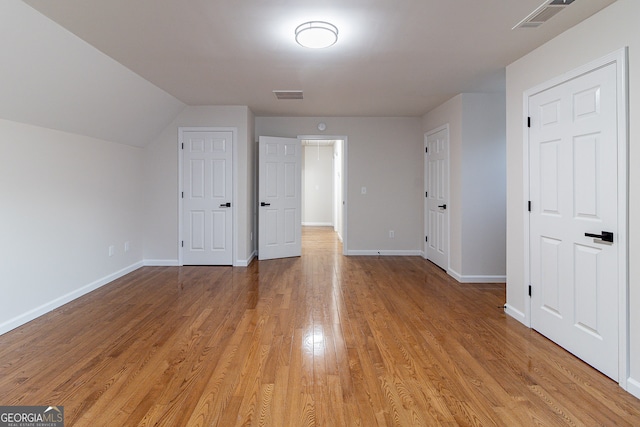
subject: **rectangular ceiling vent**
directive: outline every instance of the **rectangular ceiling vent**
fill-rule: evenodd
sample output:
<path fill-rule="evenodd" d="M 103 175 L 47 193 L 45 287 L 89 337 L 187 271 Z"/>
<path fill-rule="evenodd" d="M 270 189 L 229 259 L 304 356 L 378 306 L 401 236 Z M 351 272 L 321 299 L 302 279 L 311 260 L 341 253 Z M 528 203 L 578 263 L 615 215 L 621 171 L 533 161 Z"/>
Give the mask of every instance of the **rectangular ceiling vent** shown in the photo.
<path fill-rule="evenodd" d="M 548 0 L 512 28 L 512 30 L 518 28 L 534 28 L 538 27 L 550 19 L 565 8 L 567 6 L 574 2 L 576 0 Z"/>
<path fill-rule="evenodd" d="M 303 91 L 301 90 L 273 90 L 273 92 L 277 98 L 277 99 L 282 100 L 298 100 L 303 99 Z"/>

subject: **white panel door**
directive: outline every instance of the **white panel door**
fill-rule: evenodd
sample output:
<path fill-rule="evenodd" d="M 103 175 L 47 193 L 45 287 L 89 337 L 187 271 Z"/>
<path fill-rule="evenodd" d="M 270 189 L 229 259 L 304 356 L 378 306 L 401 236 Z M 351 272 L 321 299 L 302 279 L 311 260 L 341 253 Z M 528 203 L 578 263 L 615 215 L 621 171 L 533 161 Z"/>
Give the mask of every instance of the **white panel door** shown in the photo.
<path fill-rule="evenodd" d="M 531 119 L 529 141 L 531 213 L 530 218 L 531 326 L 613 379 L 618 379 L 619 280 L 618 276 L 617 119 L 616 64 L 611 64 L 529 97 L 529 112 Z M 604 232 L 612 233 L 612 240 Z"/>
<path fill-rule="evenodd" d="M 183 131 L 183 172 L 182 259 L 184 265 L 233 265 L 232 242 L 232 132 L 210 131 Z"/>
<path fill-rule="evenodd" d="M 301 142 L 297 139 L 259 136 L 259 145 L 259 252 L 257 257 L 261 260 L 301 256 Z"/>
<path fill-rule="evenodd" d="M 449 254 L 448 229 L 449 225 L 448 206 L 449 191 L 448 186 L 448 165 L 449 139 L 448 128 L 444 128 L 433 133 L 427 134 L 426 139 L 425 162 L 426 180 L 425 184 L 426 194 L 426 258 L 445 270 L 448 270 L 448 258 Z"/>

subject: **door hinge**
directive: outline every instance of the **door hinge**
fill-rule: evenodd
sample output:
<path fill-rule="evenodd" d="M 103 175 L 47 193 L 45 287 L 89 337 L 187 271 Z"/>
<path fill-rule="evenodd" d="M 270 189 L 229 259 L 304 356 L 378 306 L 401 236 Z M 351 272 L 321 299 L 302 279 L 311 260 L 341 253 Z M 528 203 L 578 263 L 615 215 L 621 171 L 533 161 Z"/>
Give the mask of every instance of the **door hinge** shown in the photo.
<path fill-rule="evenodd" d="M 425 197 L 428 197 L 428 192 L 425 192 Z"/>
<path fill-rule="evenodd" d="M 428 236 L 425 236 L 425 242 L 428 242 Z"/>
<path fill-rule="evenodd" d="M 428 147 L 425 147 L 425 153 L 428 153 Z"/>
<path fill-rule="evenodd" d="M 530 284 L 528 287 L 528 294 L 530 298 L 532 295 L 532 287 Z"/>
<path fill-rule="evenodd" d="M 181 241 L 181 247 L 184 247 L 184 241 Z"/>
<path fill-rule="evenodd" d="M 184 143 L 181 143 L 181 148 L 183 151 L 184 147 Z"/>
<path fill-rule="evenodd" d="M 184 198 L 184 192 L 182 192 L 181 195 L 182 198 Z"/>
<path fill-rule="evenodd" d="M 531 212 L 532 210 L 532 202 L 530 201 L 528 201 L 528 211 Z"/>
<path fill-rule="evenodd" d="M 527 117 L 527 127 L 530 128 L 531 126 L 531 117 Z"/>

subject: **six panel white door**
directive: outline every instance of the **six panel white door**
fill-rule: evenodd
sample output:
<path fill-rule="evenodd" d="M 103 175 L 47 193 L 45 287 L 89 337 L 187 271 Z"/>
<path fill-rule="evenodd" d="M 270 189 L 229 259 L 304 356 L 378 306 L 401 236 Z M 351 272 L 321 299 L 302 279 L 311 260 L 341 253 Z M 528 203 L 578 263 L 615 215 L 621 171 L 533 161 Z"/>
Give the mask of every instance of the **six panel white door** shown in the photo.
<path fill-rule="evenodd" d="M 232 242 L 232 154 L 232 132 L 208 131 L 184 131 L 183 136 L 183 210 L 182 225 L 183 229 L 182 260 L 185 265 L 233 265 Z"/>
<path fill-rule="evenodd" d="M 619 294 L 617 234 L 617 197 L 616 64 L 611 64 L 529 97 L 531 124 L 529 139 L 531 213 L 530 218 L 531 317 L 532 327 L 613 379 L 618 380 L 618 302 Z M 584 234 L 600 235 L 602 231 L 613 232 L 613 244 Z"/>
<path fill-rule="evenodd" d="M 427 198 L 426 207 L 427 240 L 426 245 L 426 257 L 444 270 L 448 270 L 448 208 L 448 158 L 449 140 L 448 129 L 444 128 L 432 134 L 427 134 L 425 160 Z"/>
<path fill-rule="evenodd" d="M 259 252 L 257 257 L 261 260 L 301 256 L 301 142 L 297 139 L 259 136 Z"/>

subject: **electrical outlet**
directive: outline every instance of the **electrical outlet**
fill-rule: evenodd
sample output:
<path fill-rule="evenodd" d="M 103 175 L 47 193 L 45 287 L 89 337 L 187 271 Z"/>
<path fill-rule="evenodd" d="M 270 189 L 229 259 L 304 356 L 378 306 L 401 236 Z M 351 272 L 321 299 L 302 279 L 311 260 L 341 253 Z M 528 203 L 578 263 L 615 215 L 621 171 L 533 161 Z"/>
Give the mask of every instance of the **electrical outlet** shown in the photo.
<path fill-rule="evenodd" d="M 389 230 L 389 238 L 394 238 L 395 236 L 394 230 Z"/>
<path fill-rule="evenodd" d="M 124 252 L 129 252 L 130 248 L 130 242 L 128 241 L 127 240 L 124 244 Z"/>
<path fill-rule="evenodd" d="M 110 257 L 114 255 L 115 249 L 114 245 L 110 245 L 108 248 L 108 253 L 109 257 Z"/>

